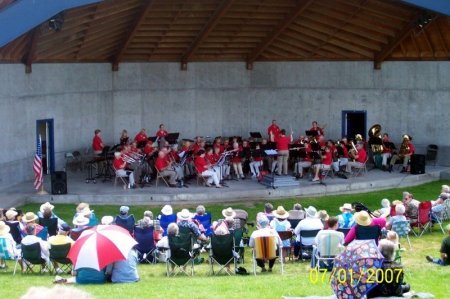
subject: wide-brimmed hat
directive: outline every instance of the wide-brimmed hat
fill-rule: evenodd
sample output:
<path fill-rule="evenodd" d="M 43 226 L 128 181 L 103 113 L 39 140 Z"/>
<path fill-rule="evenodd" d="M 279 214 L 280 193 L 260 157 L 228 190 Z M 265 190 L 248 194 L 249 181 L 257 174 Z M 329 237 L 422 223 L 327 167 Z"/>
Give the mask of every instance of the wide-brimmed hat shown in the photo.
<path fill-rule="evenodd" d="M 329 216 L 326 210 L 320 210 L 318 213 L 319 218 L 323 221 L 327 221 L 329 218 Z"/>
<path fill-rule="evenodd" d="M 230 207 L 227 208 L 222 210 L 222 215 L 225 217 L 233 217 L 233 219 L 236 215 L 236 212 Z"/>
<path fill-rule="evenodd" d="M 345 204 L 338 209 L 342 212 L 345 210 L 352 211 L 353 211 L 352 205 L 349 203 L 343 203 Z"/>
<path fill-rule="evenodd" d="M 311 206 L 309 206 L 305 211 L 307 216 L 313 218 L 315 218 L 317 214 L 317 211 L 315 207 Z"/>
<path fill-rule="evenodd" d="M 367 211 L 362 211 L 355 213 L 354 217 L 356 223 L 362 226 L 368 226 L 371 224 L 371 220 L 370 216 Z"/>
<path fill-rule="evenodd" d="M 120 214 L 124 215 L 128 213 L 130 208 L 127 206 L 121 206 L 120 209 Z"/>
<path fill-rule="evenodd" d="M 81 214 L 80 214 L 73 220 L 73 224 L 76 226 L 84 226 L 88 224 L 89 223 L 89 219 L 85 217 Z"/>
<path fill-rule="evenodd" d="M 287 219 L 289 217 L 289 213 L 285 210 L 283 206 L 278 206 L 276 210 L 271 213 L 277 218 L 282 219 Z"/>
<path fill-rule="evenodd" d="M 192 216 L 188 209 L 182 209 L 180 213 L 179 211 L 177 214 L 177 217 L 181 220 L 188 220 L 192 218 Z"/>
<path fill-rule="evenodd" d="M 9 233 L 10 229 L 10 228 L 4 221 L 0 221 L 0 235 L 5 235 Z"/>
<path fill-rule="evenodd" d="M 403 202 L 399 200 L 394 200 L 392 203 L 393 206 L 396 206 L 398 204 L 403 204 Z"/>
<path fill-rule="evenodd" d="M 161 210 L 161 212 L 162 214 L 168 216 L 166 215 L 171 215 L 173 214 L 173 210 L 171 206 L 172 205 L 165 205 Z"/>
<path fill-rule="evenodd" d="M 101 224 L 104 225 L 111 225 L 114 221 L 114 217 L 109 215 L 105 216 L 103 216 L 101 220 Z"/>
<path fill-rule="evenodd" d="M 38 216 L 32 212 L 27 212 L 23 218 L 23 221 L 27 223 L 34 221 L 36 221 L 38 218 Z"/>
<path fill-rule="evenodd" d="M 18 214 L 19 213 L 15 210 L 9 209 L 10 210 L 6 211 L 5 215 L 7 219 L 8 220 L 14 220 L 15 218 Z"/>
<path fill-rule="evenodd" d="M 45 203 L 40 206 L 40 212 L 43 213 L 44 213 L 45 210 L 51 210 L 51 212 L 54 208 L 54 206 L 48 202 Z"/>

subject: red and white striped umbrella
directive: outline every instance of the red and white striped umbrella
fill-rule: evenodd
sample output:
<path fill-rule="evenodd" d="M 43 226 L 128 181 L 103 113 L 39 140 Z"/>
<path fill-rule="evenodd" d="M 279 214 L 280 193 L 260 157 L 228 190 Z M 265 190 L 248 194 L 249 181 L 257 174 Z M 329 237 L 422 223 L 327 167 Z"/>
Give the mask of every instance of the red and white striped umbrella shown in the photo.
<path fill-rule="evenodd" d="M 74 269 L 85 268 L 90 268 L 100 270 L 111 263 L 117 261 L 126 259 L 129 252 L 137 243 L 130 235 L 128 231 L 116 225 L 100 225 L 84 231 L 76 241 L 69 252 L 68 257 L 72 262 L 74 266 Z"/>

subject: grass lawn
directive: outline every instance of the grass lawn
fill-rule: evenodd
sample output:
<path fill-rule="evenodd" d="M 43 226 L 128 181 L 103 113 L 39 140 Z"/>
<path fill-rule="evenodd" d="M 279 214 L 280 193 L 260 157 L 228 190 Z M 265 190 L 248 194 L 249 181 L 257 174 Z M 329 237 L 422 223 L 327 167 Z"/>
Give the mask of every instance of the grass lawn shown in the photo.
<path fill-rule="evenodd" d="M 309 276 L 309 263 L 291 262 L 285 264 L 285 276 L 280 276 L 278 263 L 274 268 L 274 272 L 247 276 L 226 276 L 212 277 L 208 275 L 209 267 L 206 263 L 195 266 L 195 276 L 186 278 L 182 276 L 171 278 L 165 277 L 165 265 L 140 265 L 138 270 L 142 281 L 132 284 L 112 284 L 96 286 L 75 286 L 92 294 L 97 298 L 182 298 L 187 296 L 194 298 L 279 298 L 286 296 L 331 295 L 332 291 L 328 281 L 328 274 L 324 282 L 311 283 Z M 428 263 L 425 259 L 425 255 L 437 256 L 443 236 L 435 226 L 432 234 L 424 234 L 422 238 L 411 237 L 412 251 L 405 240 L 402 244 L 407 249 L 402 256 L 406 278 L 405 279 L 416 292 L 431 292 L 438 298 L 450 298 L 450 285 L 447 280 L 450 274 L 450 267 L 441 267 Z M 358 201 L 363 202 L 371 209 L 379 208 L 381 199 L 386 197 L 392 200 L 401 199 L 402 193 L 405 189 L 392 189 L 360 194 L 303 198 L 299 199 L 286 199 L 274 201 L 273 206 L 283 205 L 287 210 L 291 209 L 295 202 L 300 202 L 305 208 L 309 205 L 314 205 L 318 210 L 323 209 L 327 210 L 330 215 L 339 214 L 338 208 L 344 203 Z M 8 272 L 0 272 L 1 298 L 19 298 L 31 286 L 44 286 L 51 287 L 54 276 L 46 275 L 27 275 L 17 274 L 13 278 L 12 271 L 13 265 L 10 261 Z M 406 188 L 409 192 L 413 193 L 416 199 L 423 201 L 437 198 L 442 184 L 449 184 L 449 181 L 438 181 L 414 187 Z M 265 201 L 254 201 L 231 204 L 232 208 L 241 208 L 249 211 L 249 220 L 254 221 L 257 212 L 262 210 Z M 56 204 L 55 213 L 62 218 L 67 220 L 72 219 L 76 205 L 60 205 Z M 105 215 L 117 215 L 119 206 L 106 205 L 108 206 L 91 206 L 99 218 Z M 206 204 L 207 211 L 212 213 L 214 219 L 221 218 L 221 210 L 230 204 Z M 130 211 L 139 219 L 145 209 L 152 210 L 156 217 L 161 207 L 132 206 Z M 249 272 L 252 268 L 250 253 L 250 249 L 246 249 L 245 262 L 244 266 Z M 20 207 L 24 211 L 38 211 L 39 204 L 30 204 Z M 174 210 L 178 211 L 183 207 L 188 207 L 191 211 L 195 210 L 195 205 L 186 204 L 182 206 L 174 206 Z"/>

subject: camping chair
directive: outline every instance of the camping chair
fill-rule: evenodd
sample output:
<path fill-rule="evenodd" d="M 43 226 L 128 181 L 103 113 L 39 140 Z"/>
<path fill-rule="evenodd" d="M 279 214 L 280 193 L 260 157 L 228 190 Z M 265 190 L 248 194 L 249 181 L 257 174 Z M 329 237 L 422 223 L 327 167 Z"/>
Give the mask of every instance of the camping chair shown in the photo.
<path fill-rule="evenodd" d="M 234 271 L 236 271 L 237 258 L 236 254 L 234 250 L 235 246 L 234 241 L 234 237 L 232 234 L 220 235 L 216 235 L 211 235 L 210 252 L 209 258 L 210 268 L 210 272 L 212 275 L 216 275 L 225 270 L 226 273 L 230 275 L 233 274 L 227 268 L 228 265 L 233 262 L 234 264 Z M 214 263 L 221 267 L 219 269 L 215 274 L 214 269 Z"/>
<path fill-rule="evenodd" d="M 362 165 L 358 166 L 353 166 L 352 169 L 352 177 L 356 177 L 364 174 L 367 173 L 367 165 L 368 159 L 367 157 L 365 161 Z"/>
<path fill-rule="evenodd" d="M 443 204 L 444 206 L 443 216 L 443 220 L 449 220 L 450 218 L 450 199 L 446 199 L 448 200 L 445 200 Z"/>
<path fill-rule="evenodd" d="M 342 232 L 344 235 L 344 237 L 347 236 L 347 235 L 349 232 L 351 228 L 338 228 L 337 230 L 338 232 Z"/>
<path fill-rule="evenodd" d="M 302 238 L 307 238 L 311 237 L 311 238 L 316 236 L 320 230 L 321 229 L 316 229 L 318 230 L 301 230 L 300 233 L 300 238 L 299 242 L 300 246 L 299 255 L 299 259 L 303 260 L 302 261 L 306 260 L 302 257 L 304 257 L 304 254 L 312 254 L 313 246 L 311 245 L 303 245 L 302 242 Z"/>
<path fill-rule="evenodd" d="M 117 183 L 117 182 L 119 179 L 121 180 L 123 185 L 123 189 L 126 190 L 129 183 L 128 184 L 129 178 L 129 174 L 130 176 L 131 171 L 126 171 L 125 174 L 120 174 L 116 171 L 115 170 L 114 187 L 116 187 Z"/>
<path fill-rule="evenodd" d="M 10 252 L 12 252 L 12 248 L 8 248 L 8 245 L 10 246 L 14 246 L 10 243 L 11 244 L 8 244 L 7 239 L 3 236 L 0 236 L 0 260 L 4 260 L 4 261 L 8 260 L 12 260 L 15 261 L 14 272 L 13 270 L 13 275 L 15 275 L 18 263 L 19 263 L 19 257 L 17 256 L 12 255 Z M 6 268 L 5 266 L 5 270 L 6 272 Z"/>
<path fill-rule="evenodd" d="M 167 229 L 169 224 L 171 223 L 175 223 L 177 222 L 177 218 L 176 214 L 167 215 L 161 214 L 158 217 L 160 224 L 160 226 L 163 230 L 163 236 L 166 236 L 167 234 Z"/>
<path fill-rule="evenodd" d="M 211 177 L 207 175 L 206 176 L 202 175 L 197 169 L 196 167 L 195 170 L 197 181 L 197 185 L 201 185 L 200 184 L 201 181 L 203 186 L 208 186 L 208 179 Z"/>
<path fill-rule="evenodd" d="M 34 267 L 39 265 L 40 269 L 39 273 L 46 272 L 50 272 L 49 266 L 45 259 L 44 260 L 41 256 L 41 250 L 40 243 L 39 242 L 28 245 L 24 245 L 23 243 L 21 247 L 22 253 L 22 259 L 24 267 L 25 267 L 24 272 L 27 273 L 35 273 L 33 269 Z"/>
<path fill-rule="evenodd" d="M 319 235 L 318 246 L 314 245 L 316 248 L 314 256 L 316 260 L 316 267 L 319 272 L 321 266 L 320 262 L 324 262 L 326 265 L 330 265 L 330 261 L 331 263 L 337 255 L 341 253 L 340 240 L 339 234 L 331 233 L 327 234 Z"/>
<path fill-rule="evenodd" d="M 288 219 L 290 218 L 287 219 L 290 224 L 292 229 L 295 229 L 296 228 L 298 224 L 302 219 Z"/>
<path fill-rule="evenodd" d="M 135 247 L 138 254 L 138 258 L 140 263 L 155 263 L 156 261 L 154 254 L 155 248 L 156 250 L 154 239 L 154 226 L 143 228 L 136 226 L 134 229 L 134 234 L 135 240 L 139 243 Z"/>
<path fill-rule="evenodd" d="M 411 245 L 409 237 L 409 233 L 411 230 L 410 224 L 409 221 L 405 220 L 407 221 L 398 221 L 393 223 L 392 226 L 392 231 L 396 232 L 399 237 L 399 238 L 404 237 L 407 239 L 410 248 L 411 250 Z"/>
<path fill-rule="evenodd" d="M 120 216 L 116 216 L 114 222 L 114 224 L 123 228 L 129 231 L 130 235 L 133 235 L 135 226 L 135 220 L 134 215 L 129 215 L 125 218 L 124 218 Z"/>
<path fill-rule="evenodd" d="M 49 248 L 50 260 L 53 265 L 53 270 L 56 272 L 57 267 L 54 265 L 58 264 L 61 269 L 65 273 L 71 274 L 72 270 L 72 262 L 67 256 L 71 248 L 71 243 L 66 243 L 68 244 L 55 245 L 51 245 L 50 250 Z"/>
<path fill-rule="evenodd" d="M 40 238 L 44 241 L 47 241 L 48 237 L 48 228 L 45 226 L 43 226 L 43 229 L 37 234 L 35 235 Z"/>
<path fill-rule="evenodd" d="M 242 228 L 237 228 L 233 229 L 231 233 L 232 233 L 234 240 L 234 251 L 238 253 L 239 256 L 238 261 L 238 262 L 243 264 L 244 262 L 245 250 L 245 246 L 243 241 L 244 237 L 244 229 Z"/>
<path fill-rule="evenodd" d="M 290 231 L 278 231 L 278 234 L 280 238 L 282 241 L 289 240 L 289 244 L 291 244 L 287 247 L 282 246 L 282 249 L 285 249 L 286 247 L 287 251 L 288 259 L 291 260 L 292 256 L 292 243 L 291 241 L 293 234 L 292 230 L 288 230 Z"/>
<path fill-rule="evenodd" d="M 356 225 L 355 230 L 355 240 L 374 240 L 377 245 L 378 245 L 378 241 L 381 235 L 381 229 L 378 225 L 370 226 L 366 226 Z"/>
<path fill-rule="evenodd" d="M 210 213 L 204 213 L 203 215 L 199 215 L 197 214 L 192 218 L 198 221 L 203 227 L 205 230 L 205 234 L 207 237 L 211 236 L 213 232 L 212 231 L 211 226 L 212 222 L 211 220 L 212 218 Z"/>
<path fill-rule="evenodd" d="M 434 162 L 434 166 L 436 166 L 437 157 L 438 153 L 438 146 L 434 144 L 431 144 L 427 146 L 426 158 L 426 162 L 432 161 Z"/>
<path fill-rule="evenodd" d="M 163 175 L 161 175 L 160 171 L 155 167 L 157 173 L 156 178 L 155 186 L 158 187 L 159 180 L 162 179 L 162 181 L 167 185 L 165 186 L 169 187 L 169 183 L 168 182 Z"/>
<path fill-rule="evenodd" d="M 430 229 L 430 233 L 431 231 L 431 217 L 430 219 L 431 206 L 432 206 L 430 201 L 426 201 L 424 202 L 420 202 L 418 208 L 418 215 L 417 222 L 412 224 L 411 223 L 412 227 L 417 227 L 418 229 L 417 235 L 420 237 L 421 236 L 422 236 L 425 231 L 425 229 Z"/>
<path fill-rule="evenodd" d="M 169 246 L 171 254 L 166 262 L 167 276 L 175 276 L 179 273 L 183 273 L 189 276 L 193 276 L 194 272 L 194 268 L 193 247 L 192 238 L 191 234 L 180 234 L 176 236 L 169 236 Z M 187 267 L 190 264 L 190 273 Z"/>
<path fill-rule="evenodd" d="M 19 222 L 14 221 L 14 222 L 9 221 L 5 221 L 6 225 L 8 225 L 10 228 L 10 233 L 16 243 L 17 244 L 21 244 L 22 238 L 22 233 L 20 229 Z"/>
<path fill-rule="evenodd" d="M 40 216 L 38 221 L 40 225 L 47 228 L 49 237 L 50 236 L 54 236 L 57 234 L 58 226 L 58 218 L 42 218 Z"/>
<path fill-rule="evenodd" d="M 440 211 L 433 211 L 433 209 L 431 209 L 430 212 L 430 220 L 431 220 L 427 225 L 431 226 L 430 227 L 430 233 L 432 229 L 432 225 L 435 224 L 439 225 L 440 228 L 443 234 L 445 235 L 445 231 L 442 225 L 444 210 Z"/>
<path fill-rule="evenodd" d="M 264 236 L 262 237 L 256 237 L 254 241 L 254 247 L 252 252 L 252 256 L 253 268 L 254 275 L 256 275 L 256 259 L 269 260 L 277 258 L 276 240 L 276 236 Z M 281 269 L 281 274 L 284 275 L 284 265 L 282 257 L 281 245 L 278 249 L 278 255 L 280 259 Z"/>

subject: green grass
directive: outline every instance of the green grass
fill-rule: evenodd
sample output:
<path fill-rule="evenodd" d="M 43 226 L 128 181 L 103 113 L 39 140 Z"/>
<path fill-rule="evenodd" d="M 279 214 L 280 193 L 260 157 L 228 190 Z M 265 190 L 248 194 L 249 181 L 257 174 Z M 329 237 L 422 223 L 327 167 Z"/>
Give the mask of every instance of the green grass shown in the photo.
<path fill-rule="evenodd" d="M 286 296 L 331 295 L 332 291 L 327 280 L 313 284 L 309 280 L 309 263 L 288 262 L 285 266 L 285 276 L 280 276 L 279 271 L 279 264 L 275 266 L 274 273 L 252 276 L 229 276 L 210 277 L 208 264 L 203 264 L 195 267 L 195 277 L 182 277 L 166 278 L 165 273 L 165 268 L 164 264 L 152 265 L 139 265 L 139 271 L 141 282 L 132 284 L 112 284 L 96 286 L 75 286 L 90 293 L 96 298 L 181 298 L 185 297 L 202 298 L 279 298 Z M 426 262 L 425 255 L 437 256 L 443 236 L 441 232 L 435 227 L 432 234 L 425 234 L 422 238 L 411 237 L 413 249 L 409 250 L 406 240 L 401 244 L 408 249 L 403 254 L 403 260 L 406 276 L 406 281 L 411 284 L 413 290 L 420 292 L 431 292 L 438 298 L 449 298 L 450 288 L 447 279 L 450 273 L 450 267 L 440 267 Z M 312 204 L 318 209 L 326 209 L 330 215 L 339 214 L 338 208 L 344 203 L 357 201 L 364 202 L 369 208 L 374 209 L 379 207 L 381 199 L 386 197 L 392 200 L 401 199 L 402 193 L 405 189 L 392 189 L 361 194 L 287 199 L 273 201 L 274 206 L 281 205 L 290 210 L 295 202 L 299 202 L 305 207 Z M 6 273 L 0 272 L 1 298 L 18 298 L 31 286 L 52 286 L 53 275 L 26 275 L 18 274 L 14 277 L 10 274 L 13 264 L 9 263 L 10 268 Z M 261 211 L 265 201 L 253 201 L 248 203 L 206 205 L 207 210 L 212 213 L 214 219 L 221 218 L 221 210 L 226 207 L 241 208 L 249 211 L 249 221 L 255 219 L 257 212 Z M 435 199 L 438 195 L 442 184 L 450 184 L 446 181 L 438 181 L 414 187 L 406 188 L 419 200 Z M 75 209 L 75 205 L 56 204 L 55 213 L 64 219 L 71 219 Z M 103 206 L 92 206 L 99 218 L 104 215 L 116 215 L 118 211 L 118 206 L 107 205 Z M 156 216 L 161 207 L 147 206 L 132 206 L 131 210 L 139 219 L 144 210 L 151 209 Z M 249 249 L 246 249 L 245 267 L 249 272 L 252 268 Z M 30 204 L 20 207 L 25 211 L 38 211 L 39 204 Z M 196 205 L 185 204 L 181 206 L 175 205 L 173 210 L 178 211 L 183 207 L 188 207 L 193 211 Z"/>

